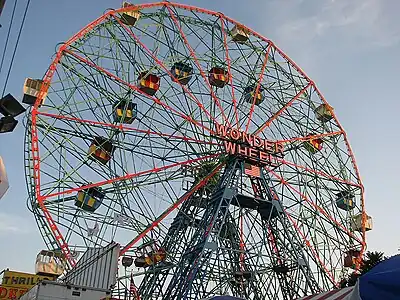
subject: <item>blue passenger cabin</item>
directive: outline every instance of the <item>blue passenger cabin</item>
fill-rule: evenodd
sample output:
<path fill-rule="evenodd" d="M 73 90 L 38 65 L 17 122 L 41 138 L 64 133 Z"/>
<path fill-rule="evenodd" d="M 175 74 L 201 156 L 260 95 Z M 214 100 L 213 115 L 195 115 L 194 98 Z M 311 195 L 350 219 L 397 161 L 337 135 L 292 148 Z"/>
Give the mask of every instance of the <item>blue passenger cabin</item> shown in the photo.
<path fill-rule="evenodd" d="M 259 88 L 257 92 L 257 87 L 259 85 L 255 84 L 257 85 L 253 85 L 247 86 L 244 90 L 244 97 L 245 101 L 252 104 L 255 98 L 255 105 L 259 105 L 263 102 L 264 98 L 263 89 L 261 86 Z"/>
<path fill-rule="evenodd" d="M 114 121 L 119 123 L 130 124 L 136 119 L 137 115 L 137 104 L 129 101 L 124 100 L 114 104 L 113 109 L 113 111 Z"/>
<path fill-rule="evenodd" d="M 191 79 L 192 78 L 193 68 L 188 64 L 181 62 L 177 62 L 171 67 L 171 72 L 173 76 L 179 83 L 183 85 L 187 85 Z"/>
<path fill-rule="evenodd" d="M 336 194 L 336 203 L 337 207 L 343 210 L 348 211 L 352 210 L 355 206 L 355 202 L 354 198 L 355 198 L 353 194 L 348 191 L 343 191 Z"/>
<path fill-rule="evenodd" d="M 105 194 L 100 187 L 94 187 L 83 190 L 81 190 L 77 193 L 75 201 L 75 206 L 76 206 L 84 210 L 89 212 L 93 212 L 97 210 L 99 208 L 103 201 L 105 197 Z"/>

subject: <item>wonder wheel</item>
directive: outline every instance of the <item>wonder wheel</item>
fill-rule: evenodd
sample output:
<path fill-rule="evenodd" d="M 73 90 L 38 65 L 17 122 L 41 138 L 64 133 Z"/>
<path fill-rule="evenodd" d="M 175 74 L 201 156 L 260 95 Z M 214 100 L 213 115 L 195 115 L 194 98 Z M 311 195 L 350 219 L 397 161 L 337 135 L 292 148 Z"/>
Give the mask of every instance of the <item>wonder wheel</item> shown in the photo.
<path fill-rule="evenodd" d="M 26 171 L 31 207 L 48 248 L 62 252 L 70 269 L 76 262 L 76 255 L 89 247 L 104 246 L 114 240 L 120 244 L 124 264 L 140 299 L 197 299 L 226 294 L 251 299 L 291 299 L 337 286 L 342 275 L 357 267 L 358 258 L 365 248 L 365 233 L 370 221 L 363 209 L 363 189 L 354 159 L 344 131 L 330 106 L 323 97 L 312 80 L 271 41 L 223 14 L 185 5 L 163 2 L 133 6 L 125 3 L 122 9 L 108 11 L 60 46 L 43 79 L 26 79 L 24 103 L 31 103 L 26 134 Z"/>

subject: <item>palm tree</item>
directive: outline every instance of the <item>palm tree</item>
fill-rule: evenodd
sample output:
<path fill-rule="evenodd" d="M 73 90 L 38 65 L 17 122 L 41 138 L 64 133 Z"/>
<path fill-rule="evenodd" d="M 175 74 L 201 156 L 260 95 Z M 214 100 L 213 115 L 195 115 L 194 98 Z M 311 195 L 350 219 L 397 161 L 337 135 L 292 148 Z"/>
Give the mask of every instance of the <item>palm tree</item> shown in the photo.
<path fill-rule="evenodd" d="M 361 276 L 362 275 L 366 273 L 372 269 L 374 267 L 384 260 L 388 258 L 386 257 L 385 257 L 383 252 L 380 252 L 376 251 L 372 252 L 368 251 L 362 261 L 360 272 Z"/>
<path fill-rule="evenodd" d="M 368 251 L 363 258 L 361 263 L 361 267 L 358 272 L 355 272 L 351 274 L 346 278 L 345 278 L 340 282 L 340 286 L 341 288 L 349 286 L 354 286 L 356 283 L 358 278 L 363 275 L 369 271 L 381 262 L 388 258 L 381 252 L 376 251 L 372 252 Z"/>

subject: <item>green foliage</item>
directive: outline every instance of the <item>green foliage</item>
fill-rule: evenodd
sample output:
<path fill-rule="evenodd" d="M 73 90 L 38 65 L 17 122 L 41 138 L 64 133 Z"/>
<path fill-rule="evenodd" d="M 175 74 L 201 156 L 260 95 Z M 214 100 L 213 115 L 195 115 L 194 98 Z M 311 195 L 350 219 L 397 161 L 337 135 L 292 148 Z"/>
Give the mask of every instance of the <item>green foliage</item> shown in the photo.
<path fill-rule="evenodd" d="M 380 252 L 376 251 L 374 252 L 368 252 L 366 253 L 364 258 L 363 259 L 360 271 L 360 275 L 362 275 L 368 272 L 369 271 L 378 264 L 384 260 L 388 258 L 386 257 L 385 257 L 383 252 Z"/>
<path fill-rule="evenodd" d="M 368 251 L 364 256 L 361 263 L 361 267 L 358 272 L 354 272 L 340 282 L 340 287 L 342 288 L 346 287 L 353 286 L 355 285 L 359 277 L 365 274 L 381 262 L 388 258 L 381 252 L 376 251 L 372 252 Z"/>

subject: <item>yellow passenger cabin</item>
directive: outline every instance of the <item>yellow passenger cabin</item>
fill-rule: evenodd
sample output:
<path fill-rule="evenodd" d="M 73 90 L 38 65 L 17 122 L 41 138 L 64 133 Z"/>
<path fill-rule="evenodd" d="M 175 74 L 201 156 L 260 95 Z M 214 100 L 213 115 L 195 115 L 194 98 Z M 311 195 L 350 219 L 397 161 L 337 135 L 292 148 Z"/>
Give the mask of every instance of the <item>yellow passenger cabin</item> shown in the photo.
<path fill-rule="evenodd" d="M 106 138 L 102 137 L 95 137 L 92 142 L 89 149 L 89 157 L 96 161 L 97 161 L 103 164 L 107 164 L 110 160 L 112 157 L 115 148 L 111 141 Z"/>
<path fill-rule="evenodd" d="M 135 119 L 136 119 L 137 115 L 137 104 L 129 101 L 121 101 L 116 103 L 115 103 L 113 107 L 113 111 L 114 121 L 120 123 L 128 124 L 132 124 Z"/>
<path fill-rule="evenodd" d="M 122 7 L 124 8 L 131 7 L 134 9 L 124 12 L 121 16 L 120 21 L 126 25 L 131 26 L 135 26 L 135 25 L 140 18 L 141 14 L 139 10 L 133 8 L 136 7 L 132 4 L 124 1 Z"/>
<path fill-rule="evenodd" d="M 231 31 L 232 40 L 237 43 L 239 43 L 241 44 L 246 42 L 249 38 L 250 34 L 248 30 L 240 26 L 236 25 L 235 25 Z"/>
<path fill-rule="evenodd" d="M 64 273 L 66 265 L 66 261 L 63 254 L 58 251 L 53 251 L 43 250 L 36 256 L 35 270 L 37 275 L 46 276 L 50 276 L 57 277 Z"/>
<path fill-rule="evenodd" d="M 138 79 L 138 85 L 140 90 L 149 95 L 152 96 L 157 92 L 160 86 L 160 77 L 154 74 L 152 74 L 147 71 L 143 72 L 141 72 Z"/>
<path fill-rule="evenodd" d="M 314 111 L 316 118 L 320 121 L 324 123 L 325 123 L 329 121 L 333 118 L 333 112 L 334 108 L 329 105 L 324 103 L 320 105 L 314 110 Z"/>
<path fill-rule="evenodd" d="M 210 69 L 208 79 L 209 77 L 209 83 L 213 86 L 220 88 L 223 88 L 229 81 L 229 75 L 227 71 L 223 68 L 219 67 L 214 67 Z"/>
<path fill-rule="evenodd" d="M 257 83 L 256 85 L 247 86 L 244 90 L 244 97 L 246 102 L 253 104 L 253 101 L 257 106 L 259 105 L 263 102 L 264 98 L 263 91 L 263 89 L 260 85 L 257 92 L 257 85 L 258 87 Z"/>
<path fill-rule="evenodd" d="M 93 212 L 97 210 L 100 206 L 105 198 L 105 194 L 100 187 L 92 187 L 87 189 L 79 191 L 78 192 L 76 196 L 75 202 L 75 206 L 89 212 Z"/>
<path fill-rule="evenodd" d="M 183 85 L 187 85 L 191 79 L 192 77 L 193 69 L 190 65 L 183 62 L 177 62 L 171 67 L 171 72 L 173 76 L 179 83 Z"/>
<path fill-rule="evenodd" d="M 25 81 L 23 91 L 24 94 L 22 102 L 29 105 L 34 105 L 39 95 L 42 88 L 42 86 L 44 90 L 43 93 L 40 98 L 39 106 L 43 104 L 48 92 L 48 86 L 49 85 L 45 86 L 44 81 L 40 79 L 36 79 L 26 78 Z"/>

